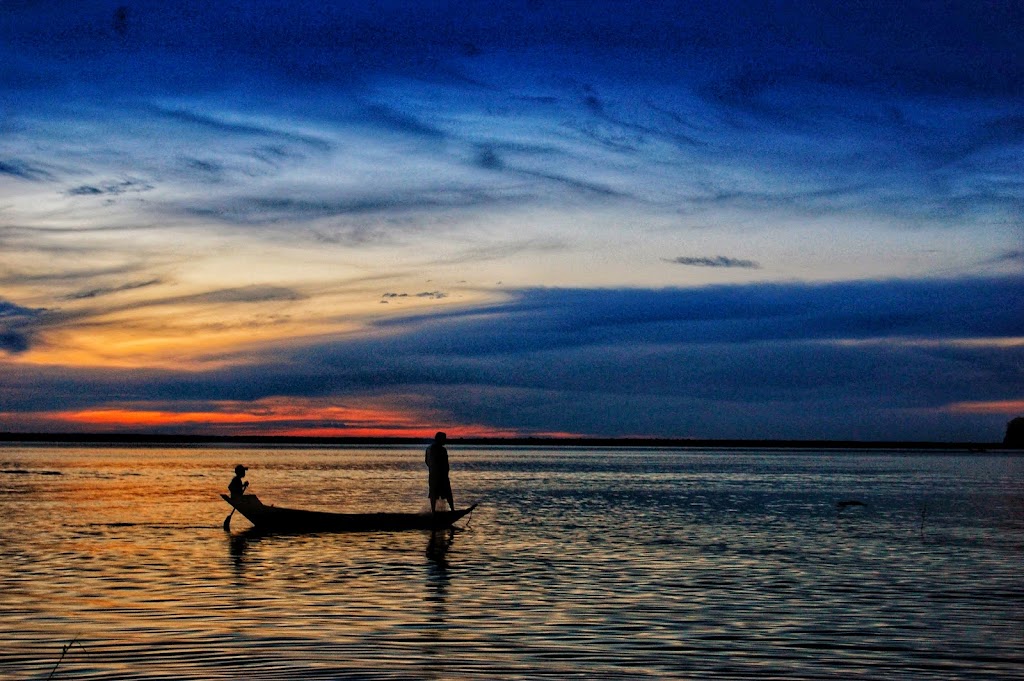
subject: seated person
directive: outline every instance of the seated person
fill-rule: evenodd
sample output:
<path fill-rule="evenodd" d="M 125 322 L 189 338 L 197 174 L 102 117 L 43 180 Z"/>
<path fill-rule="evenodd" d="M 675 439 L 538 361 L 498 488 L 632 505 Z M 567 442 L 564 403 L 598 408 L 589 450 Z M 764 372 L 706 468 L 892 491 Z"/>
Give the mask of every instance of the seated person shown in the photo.
<path fill-rule="evenodd" d="M 247 468 L 240 464 L 235 466 L 235 475 L 229 484 L 228 487 L 229 492 L 232 499 L 237 499 L 242 497 L 249 484 L 247 481 L 243 483 L 242 479 L 245 475 Z"/>

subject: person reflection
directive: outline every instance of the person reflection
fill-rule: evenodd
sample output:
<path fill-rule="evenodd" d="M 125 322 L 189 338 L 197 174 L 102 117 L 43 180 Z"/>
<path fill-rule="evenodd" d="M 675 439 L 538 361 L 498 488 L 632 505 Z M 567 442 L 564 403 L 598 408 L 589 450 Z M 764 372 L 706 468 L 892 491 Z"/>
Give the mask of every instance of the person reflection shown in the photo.
<path fill-rule="evenodd" d="M 432 565 L 436 569 L 431 572 L 441 573 L 445 573 L 449 566 L 447 559 L 447 554 L 454 540 L 454 529 L 450 529 L 433 531 L 427 545 L 426 554 Z"/>
<path fill-rule="evenodd" d="M 240 570 L 243 566 L 245 554 L 249 547 L 249 537 L 245 532 L 229 536 L 229 553 L 233 564 L 235 568 Z"/>
<path fill-rule="evenodd" d="M 228 536 L 229 559 L 234 577 L 234 583 L 236 587 L 241 589 L 245 587 L 246 581 L 245 573 L 246 561 L 246 554 L 250 547 L 250 537 L 248 532 L 241 533 Z"/>
<path fill-rule="evenodd" d="M 447 614 L 447 595 L 449 579 L 449 564 L 447 558 L 448 552 L 453 542 L 455 530 L 449 529 L 432 531 L 426 550 L 426 555 L 428 559 L 427 584 L 428 590 L 425 599 L 431 606 L 431 613 L 429 619 L 432 623 L 441 624 L 445 622 Z"/>

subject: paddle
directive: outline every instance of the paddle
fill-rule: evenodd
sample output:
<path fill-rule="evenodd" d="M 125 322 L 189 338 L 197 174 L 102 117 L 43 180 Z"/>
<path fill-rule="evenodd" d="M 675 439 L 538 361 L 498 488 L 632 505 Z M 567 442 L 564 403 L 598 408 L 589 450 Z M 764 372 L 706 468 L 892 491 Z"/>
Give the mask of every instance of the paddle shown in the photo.
<path fill-rule="evenodd" d="M 234 512 L 237 509 L 233 506 L 231 511 L 225 519 L 223 523 L 223 529 L 226 531 L 230 531 L 230 522 Z M 243 485 L 243 495 L 249 484 L 247 480 Z"/>

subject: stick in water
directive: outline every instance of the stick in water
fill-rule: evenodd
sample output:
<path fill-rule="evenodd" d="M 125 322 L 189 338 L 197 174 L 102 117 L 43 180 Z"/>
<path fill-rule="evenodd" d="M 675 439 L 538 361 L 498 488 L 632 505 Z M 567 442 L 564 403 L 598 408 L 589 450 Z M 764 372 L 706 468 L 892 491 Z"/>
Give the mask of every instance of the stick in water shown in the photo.
<path fill-rule="evenodd" d="M 87 652 L 84 648 L 78 641 L 78 636 L 76 635 L 66 646 L 62 646 L 62 653 L 55 666 L 47 678 L 47 681 L 51 680 L 59 667 L 65 656 L 76 643 L 83 652 Z"/>

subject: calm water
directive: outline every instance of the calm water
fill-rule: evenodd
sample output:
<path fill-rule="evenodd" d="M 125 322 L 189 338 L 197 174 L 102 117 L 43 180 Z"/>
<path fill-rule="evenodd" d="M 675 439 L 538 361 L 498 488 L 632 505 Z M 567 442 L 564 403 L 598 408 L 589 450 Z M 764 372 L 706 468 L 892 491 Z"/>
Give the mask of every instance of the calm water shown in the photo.
<path fill-rule="evenodd" d="M 482 501 L 466 527 L 453 533 L 398 533 L 253 536 L 236 513 L 230 535 L 220 527 L 230 508 L 219 498 L 238 462 L 249 464 L 250 489 L 268 503 L 322 509 L 418 511 L 426 507 L 421 448 L 299 449 L 4 447 L 0 451 L 0 678 L 45 680 L 58 663 L 56 679 L 365 678 L 556 678 L 1024 679 L 1024 457 L 949 454 L 502 450 L 450 447 L 457 504 Z M 857 498 L 868 505 L 837 511 L 836 501 Z"/>

